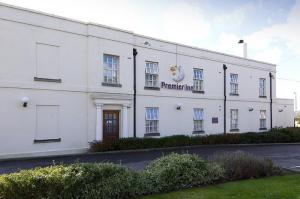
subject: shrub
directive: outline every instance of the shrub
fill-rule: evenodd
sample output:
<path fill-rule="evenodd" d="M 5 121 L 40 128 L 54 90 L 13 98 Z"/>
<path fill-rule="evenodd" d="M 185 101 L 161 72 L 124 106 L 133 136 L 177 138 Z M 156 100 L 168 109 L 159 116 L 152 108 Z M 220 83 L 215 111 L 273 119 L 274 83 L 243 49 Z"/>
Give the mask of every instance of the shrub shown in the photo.
<path fill-rule="evenodd" d="M 254 156 L 250 154 L 239 151 L 235 152 L 226 152 L 219 154 L 216 155 L 212 157 L 212 162 L 214 162 L 218 164 L 225 169 L 225 180 L 235 180 L 252 178 L 256 178 L 275 175 L 280 173 L 280 169 L 277 167 L 275 167 L 271 160 Z"/>
<path fill-rule="evenodd" d="M 57 198 L 63 191 L 64 183 L 64 179 L 65 175 L 70 171 L 70 167 L 60 166 L 53 166 L 44 168 L 39 168 L 32 170 L 24 170 L 17 173 L 10 174 L 6 175 L 2 175 L 0 178 L 0 199 L 18 199 L 25 198 L 23 199 L 48 198 Z"/>
<path fill-rule="evenodd" d="M 117 140 L 105 140 L 102 142 L 93 142 L 90 146 L 90 150 L 94 152 L 98 152 L 118 150 L 145 149 L 154 148 L 174 147 L 183 146 L 203 145 L 218 144 L 242 144 L 265 143 L 283 143 L 300 142 L 300 128 L 285 128 L 283 129 L 273 129 L 272 131 L 259 133 L 237 133 L 219 134 L 204 136 L 199 136 L 193 137 L 182 135 L 178 135 L 159 138 L 124 138 Z"/>
<path fill-rule="evenodd" d="M 69 198 L 108 199 L 134 198 L 138 193 L 138 174 L 124 167 L 107 163 L 101 164 L 79 164 L 68 166 L 55 166 L 30 170 L 26 170 L 16 173 L 2 176 L 0 179 L 0 198 L 7 199 L 31 199 L 54 198 L 60 198 L 67 199 Z"/>
<path fill-rule="evenodd" d="M 223 175 L 223 171 L 221 167 L 214 164 L 210 164 L 206 162 L 201 159 L 196 155 L 183 154 L 183 155 L 173 153 L 169 155 L 162 157 L 150 163 L 141 174 L 142 181 L 144 193 L 156 193 L 164 191 L 168 191 L 191 187 L 202 185 L 210 184 L 215 182 L 219 180 Z"/>

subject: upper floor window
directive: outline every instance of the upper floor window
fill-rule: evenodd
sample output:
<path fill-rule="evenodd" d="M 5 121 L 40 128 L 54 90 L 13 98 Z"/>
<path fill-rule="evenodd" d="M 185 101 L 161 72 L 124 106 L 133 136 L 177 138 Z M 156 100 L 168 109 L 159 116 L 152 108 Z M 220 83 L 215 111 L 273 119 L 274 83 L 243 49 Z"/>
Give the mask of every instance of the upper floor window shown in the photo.
<path fill-rule="evenodd" d="M 146 109 L 145 118 L 145 122 L 146 134 L 151 134 L 160 132 L 158 130 L 159 113 L 159 111 L 157 107 L 147 107 Z"/>
<path fill-rule="evenodd" d="M 112 55 L 104 54 L 103 58 L 104 66 L 104 83 L 111 84 L 119 84 L 119 57 L 117 56 Z"/>
<path fill-rule="evenodd" d="M 238 95 L 238 74 L 232 74 L 231 72 L 230 77 L 230 94 L 233 95 Z"/>
<path fill-rule="evenodd" d="M 204 112 L 202 108 L 194 108 L 194 114 L 193 118 L 194 126 L 194 132 L 200 131 L 200 132 L 204 130 L 203 127 L 204 116 Z"/>
<path fill-rule="evenodd" d="M 204 79 L 203 76 L 203 70 L 201 69 L 194 68 L 193 71 L 193 91 L 204 91 L 203 80 Z"/>
<path fill-rule="evenodd" d="M 266 110 L 260 110 L 260 128 L 261 130 L 266 129 Z"/>
<path fill-rule="evenodd" d="M 158 63 L 156 62 L 148 62 L 147 60 L 145 70 L 145 86 L 148 87 L 158 87 Z"/>
<path fill-rule="evenodd" d="M 231 109 L 230 112 L 230 120 L 231 118 L 230 122 L 230 126 L 231 130 L 238 130 L 238 109 Z"/>
<path fill-rule="evenodd" d="M 259 96 L 261 97 L 265 97 L 266 95 L 266 79 L 264 78 L 260 78 L 259 81 Z"/>

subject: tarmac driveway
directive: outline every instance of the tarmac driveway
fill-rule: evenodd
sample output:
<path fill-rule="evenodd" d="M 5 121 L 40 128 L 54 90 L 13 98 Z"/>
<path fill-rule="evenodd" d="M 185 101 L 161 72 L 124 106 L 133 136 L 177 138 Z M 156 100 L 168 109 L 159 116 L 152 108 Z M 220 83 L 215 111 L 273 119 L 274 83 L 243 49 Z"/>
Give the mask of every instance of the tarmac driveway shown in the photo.
<path fill-rule="evenodd" d="M 191 153 L 196 154 L 205 159 L 214 154 L 226 151 L 238 151 L 238 150 L 250 153 L 256 155 L 266 157 L 271 159 L 278 165 L 285 168 L 300 171 L 300 144 L 270 144 L 266 145 L 226 145 L 210 146 L 188 147 L 174 148 L 153 150 L 141 151 L 132 151 L 114 152 L 79 154 L 75 155 L 57 156 L 25 159 L 7 160 L 0 160 L 0 174 L 14 172 L 23 169 L 27 169 L 37 167 L 47 166 L 55 164 L 68 164 L 78 162 L 110 162 L 125 165 L 136 170 L 141 170 L 152 160 L 164 155 L 172 152 L 183 153 Z"/>

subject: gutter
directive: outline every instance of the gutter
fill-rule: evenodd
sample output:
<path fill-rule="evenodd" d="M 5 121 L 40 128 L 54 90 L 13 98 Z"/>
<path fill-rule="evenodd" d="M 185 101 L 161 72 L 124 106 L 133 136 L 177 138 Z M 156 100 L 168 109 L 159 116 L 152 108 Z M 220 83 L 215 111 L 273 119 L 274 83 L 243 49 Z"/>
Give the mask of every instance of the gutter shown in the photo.
<path fill-rule="evenodd" d="M 273 115 L 272 117 L 273 113 L 273 109 L 272 104 L 273 104 L 272 89 L 272 80 L 273 76 L 271 72 L 269 73 L 270 81 L 270 127 L 272 130 L 273 126 Z"/>
<path fill-rule="evenodd" d="M 223 64 L 224 76 L 224 134 L 226 134 L 226 109 L 227 111 L 226 106 L 227 97 L 226 94 L 226 72 L 227 68 L 226 64 Z"/>
<path fill-rule="evenodd" d="M 133 49 L 133 68 L 134 74 L 133 81 L 134 79 L 133 84 L 133 88 L 134 92 L 133 99 L 133 110 L 134 108 L 133 113 L 133 135 L 135 139 L 136 137 L 136 58 L 137 54 L 138 54 L 136 49 L 134 47 Z"/>

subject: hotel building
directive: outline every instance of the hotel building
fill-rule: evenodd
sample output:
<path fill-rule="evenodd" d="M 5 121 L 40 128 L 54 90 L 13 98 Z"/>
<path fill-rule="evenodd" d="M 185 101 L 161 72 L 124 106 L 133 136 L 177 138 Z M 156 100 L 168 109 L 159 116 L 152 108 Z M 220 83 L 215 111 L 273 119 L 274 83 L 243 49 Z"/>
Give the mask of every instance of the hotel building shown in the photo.
<path fill-rule="evenodd" d="M 272 64 L 157 39 L 102 25 L 82 22 L 22 8 L 0 4 L 0 123 L 0 158 L 10 158 L 59 154 L 77 153 L 86 151 L 92 141 L 112 138 L 137 137 L 159 137 L 183 134 L 193 136 L 227 133 L 262 132 L 274 127 L 294 126 L 293 100 L 276 99 L 276 66 Z"/>

